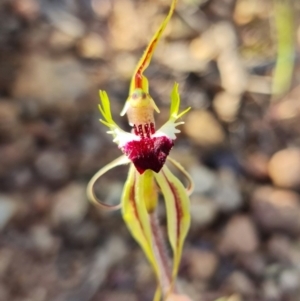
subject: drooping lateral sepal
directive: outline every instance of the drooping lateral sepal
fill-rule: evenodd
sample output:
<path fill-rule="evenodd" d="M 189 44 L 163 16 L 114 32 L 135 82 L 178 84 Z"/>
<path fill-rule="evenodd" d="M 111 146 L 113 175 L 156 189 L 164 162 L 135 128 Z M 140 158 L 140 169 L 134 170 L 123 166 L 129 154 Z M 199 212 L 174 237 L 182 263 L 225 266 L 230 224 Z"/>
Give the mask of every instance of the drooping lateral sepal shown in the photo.
<path fill-rule="evenodd" d="M 154 270 L 159 283 L 161 283 L 162 273 L 160 264 L 157 260 L 157 257 L 155 253 L 154 240 L 150 217 L 151 212 L 148 211 L 149 207 L 155 207 L 156 203 L 155 196 L 148 194 L 151 187 L 147 187 L 144 185 L 152 185 L 154 180 L 149 179 L 149 174 L 140 175 L 132 164 L 131 166 L 128 177 L 123 190 L 122 199 L 122 210 L 123 218 L 131 234 L 141 247 L 146 255 Z M 144 198 L 150 198 L 147 200 Z"/>
<path fill-rule="evenodd" d="M 173 282 L 177 275 L 181 257 L 184 241 L 186 237 L 190 224 L 190 214 L 189 210 L 190 206 L 189 198 L 186 190 L 183 185 L 172 173 L 166 165 L 162 169 L 160 173 L 154 175 L 159 187 L 160 187 L 166 204 L 167 224 L 169 241 L 173 251 L 173 267 L 172 276 Z"/>
<path fill-rule="evenodd" d="M 92 177 L 87 186 L 87 196 L 90 201 L 98 206 L 102 207 L 103 209 L 110 210 L 115 210 L 120 208 L 121 206 L 120 204 L 116 205 L 111 205 L 104 203 L 100 200 L 97 197 L 94 190 L 94 186 L 96 182 L 101 177 L 107 172 L 112 169 L 118 166 L 130 163 L 129 159 L 125 156 L 124 155 L 120 157 L 119 157 L 100 169 L 96 174 Z"/>

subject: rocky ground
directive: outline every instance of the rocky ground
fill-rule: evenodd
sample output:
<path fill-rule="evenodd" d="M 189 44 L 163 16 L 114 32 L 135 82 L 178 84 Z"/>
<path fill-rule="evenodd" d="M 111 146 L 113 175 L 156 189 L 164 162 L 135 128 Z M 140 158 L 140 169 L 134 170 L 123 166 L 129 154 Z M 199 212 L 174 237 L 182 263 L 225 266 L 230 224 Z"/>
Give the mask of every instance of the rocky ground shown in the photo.
<path fill-rule="evenodd" d="M 0 301 L 151 301 L 156 284 L 152 272 L 141 251 L 130 236 L 118 212 L 108 213 L 97 209 L 87 201 L 85 194 L 87 182 L 98 169 L 121 154 L 98 120 L 98 89 L 105 89 L 110 96 L 115 120 L 127 129 L 127 121 L 119 115 L 127 95 L 129 81 L 136 63 L 149 39 L 168 9 L 169 0 L 2 0 L 0 6 Z M 300 46 L 300 7 L 297 1 L 290 1 L 295 18 L 295 68 L 290 91 L 281 98 L 271 97 L 271 79 L 276 60 L 276 37 L 272 0 L 179 0 L 176 12 L 147 72 L 153 97 L 161 109 L 158 125 L 167 118 L 169 103 L 169 94 L 175 80 L 180 83 L 183 107 L 192 106 L 172 154 L 193 176 L 197 187 L 191 198 L 192 225 L 185 247 L 180 273 L 180 285 L 196 301 L 210 301 L 227 296 L 229 301 L 253 300 L 260 301 L 299 300 L 300 288 L 300 109 L 299 62 L 297 54 Z M 110 172 L 99 182 L 98 193 L 108 202 L 118 202 L 126 174 L 126 168 Z M 159 212 L 164 222 L 163 206 Z"/>

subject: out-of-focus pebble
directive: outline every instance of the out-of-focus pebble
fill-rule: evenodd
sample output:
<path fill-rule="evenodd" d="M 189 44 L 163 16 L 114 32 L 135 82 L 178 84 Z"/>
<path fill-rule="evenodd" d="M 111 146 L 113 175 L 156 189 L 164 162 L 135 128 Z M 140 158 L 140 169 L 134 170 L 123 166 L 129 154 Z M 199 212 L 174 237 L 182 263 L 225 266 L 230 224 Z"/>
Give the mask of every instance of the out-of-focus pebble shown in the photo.
<path fill-rule="evenodd" d="M 220 210 L 224 212 L 231 212 L 241 207 L 243 203 L 243 198 L 238 184 L 237 177 L 231 169 L 227 168 L 222 168 L 219 172 L 219 177 L 215 189 L 212 194 L 212 199 L 217 205 Z"/>
<path fill-rule="evenodd" d="M 187 251 L 183 257 L 187 257 L 189 269 L 188 267 L 188 272 L 193 279 L 209 280 L 214 274 L 218 266 L 219 259 L 217 255 L 211 251 L 207 251 L 199 249 L 190 249 L 192 250 L 187 250 Z"/>
<path fill-rule="evenodd" d="M 209 61 L 213 59 L 217 56 L 218 50 L 213 37 L 210 31 L 206 31 L 201 37 L 198 37 L 192 40 L 189 46 L 189 50 L 192 57 L 199 60 L 205 61 Z"/>
<path fill-rule="evenodd" d="M 59 183 L 66 181 L 70 175 L 70 171 L 68 163 L 68 159 L 65 153 L 61 152 L 46 151 L 41 153 L 40 153 L 35 162 L 35 167 L 39 175 L 44 179 L 50 182 Z"/>
<path fill-rule="evenodd" d="M 282 271 L 279 278 L 279 284 L 281 288 L 284 293 L 292 293 L 298 290 L 299 289 L 300 281 L 300 276 L 299 271 L 295 270 L 297 269 L 290 268 Z"/>
<path fill-rule="evenodd" d="M 147 22 L 149 18 L 153 18 L 155 11 L 155 6 L 151 5 L 144 4 L 144 14 L 139 14 L 136 7 L 132 1 L 126 0 L 116 0 L 114 3 L 114 7 L 112 16 L 109 23 L 110 27 L 109 34 L 110 32 L 110 42 L 113 48 L 120 50 L 131 50 L 135 49 L 140 46 L 142 42 L 146 44 L 145 36 L 151 36 L 150 31 L 149 23 Z M 139 27 L 134 25 L 139 24 Z M 124 15 L 124 10 L 126 12 Z M 131 22 L 134 20 L 136 22 Z M 146 10 L 145 8 L 149 8 Z"/>
<path fill-rule="evenodd" d="M 1 283 L 0 286 L 0 300 L 9 300 L 10 298 L 9 290 L 8 289 L 7 285 Z"/>
<path fill-rule="evenodd" d="M 263 257 L 263 254 L 257 252 L 247 253 L 239 254 L 237 257 L 237 261 L 239 265 L 240 266 L 245 270 L 252 275 L 256 276 L 261 276 L 264 274 L 266 266 L 266 259 L 264 255 Z"/>
<path fill-rule="evenodd" d="M 101 36 L 95 33 L 90 33 L 90 34 L 86 36 L 81 40 L 78 42 L 77 47 L 79 55 L 85 58 L 92 59 L 99 59 L 103 57 L 105 53 L 105 43 L 101 37 Z"/>
<path fill-rule="evenodd" d="M 196 193 L 208 195 L 212 193 L 214 191 L 216 184 L 218 180 L 216 174 L 211 170 L 203 165 L 198 165 L 194 164 L 188 171 L 194 181 L 195 186 L 194 191 Z"/>
<path fill-rule="evenodd" d="M 20 111 L 16 103 L 12 100 L 5 100 L 1 99 L 0 102 L 0 139 L 3 141 L 13 139 L 19 136 L 21 132 L 19 118 Z"/>
<path fill-rule="evenodd" d="M 198 72 L 206 70 L 207 66 L 207 62 L 198 60 L 194 58 L 190 55 L 189 44 L 180 42 L 173 42 L 166 45 L 165 47 L 157 49 L 156 55 L 161 63 L 166 66 L 180 72 Z"/>
<path fill-rule="evenodd" d="M 0 251 L 0 276 L 2 280 L 2 277 L 6 277 L 5 276 L 8 272 L 9 267 L 13 259 L 13 253 L 10 249 L 2 248 Z M 1 301 L 1 297 L 0 299 Z"/>
<path fill-rule="evenodd" d="M 248 216 L 244 215 L 237 215 L 230 219 L 226 226 L 222 237 L 219 245 L 219 249 L 223 254 L 246 253 L 253 252 L 258 248 L 259 244 L 259 240 L 257 230 L 253 222 Z"/>
<path fill-rule="evenodd" d="M 238 293 L 246 297 L 252 297 L 254 296 L 256 291 L 254 283 L 251 280 L 246 274 L 240 271 L 234 271 L 229 277 L 226 281 L 225 285 L 227 289 L 231 290 L 233 292 Z"/>
<path fill-rule="evenodd" d="M 244 163 L 243 161 L 243 166 L 244 168 L 250 175 L 259 180 L 264 180 L 268 178 L 268 159 L 267 155 L 264 154 L 259 152 L 254 152 L 246 156 Z"/>
<path fill-rule="evenodd" d="M 195 110 L 188 113 L 186 118 L 184 126 L 184 130 L 187 135 L 192 141 L 201 146 L 206 148 L 215 147 L 222 144 L 224 142 L 225 136 L 224 132 L 220 125 L 213 115 L 209 112 L 205 110 Z"/>
<path fill-rule="evenodd" d="M 222 121 L 229 122 L 233 122 L 236 118 L 240 105 L 241 100 L 241 96 L 239 95 L 235 95 L 225 91 L 217 93 L 213 101 L 213 106 L 218 116 Z"/>
<path fill-rule="evenodd" d="M 39 1 L 35 0 L 16 0 L 12 1 L 12 6 L 16 14 L 20 15 L 20 16 L 26 20 L 31 21 L 35 20 L 39 15 L 40 11 L 40 6 Z"/>
<path fill-rule="evenodd" d="M 80 222 L 72 223 L 66 226 L 62 229 L 66 239 L 71 245 L 78 246 L 89 246 L 94 245 L 98 240 L 99 242 L 99 231 L 101 230 L 98 225 L 94 222 L 90 221 L 82 221 L 84 222 Z M 104 235 L 102 234 L 100 239 L 104 239 Z"/>
<path fill-rule="evenodd" d="M 56 106 L 63 108 L 68 107 L 68 105 L 77 106 L 76 102 L 78 98 L 87 93 L 90 87 L 87 79 L 86 74 L 80 64 L 71 57 L 65 57 L 57 59 L 50 58 L 49 56 L 37 55 L 28 56 L 21 67 L 14 85 L 13 94 L 14 97 L 23 101 L 26 103 L 28 99 L 35 99 L 34 105 L 42 106 L 43 108 L 49 105 Z"/>
<path fill-rule="evenodd" d="M 91 0 L 91 5 L 93 10 L 98 16 L 103 18 L 108 16 L 111 11 L 112 7 L 112 2 L 109 0 Z"/>
<path fill-rule="evenodd" d="M 261 226 L 266 230 L 270 231 L 279 230 L 284 230 L 290 233 L 299 233 L 300 229 L 300 202 L 299 195 L 293 191 L 278 189 L 273 188 L 269 186 L 263 186 L 256 189 L 253 194 L 251 201 L 251 205 L 253 214 L 256 219 Z"/>
<path fill-rule="evenodd" d="M 50 255 L 54 253 L 58 249 L 59 245 L 59 240 L 54 237 L 47 226 L 43 225 L 36 225 L 31 228 L 30 233 L 32 241 L 33 241 L 34 251 L 38 251 L 41 254 L 46 255 Z"/>
<path fill-rule="evenodd" d="M 275 185 L 286 188 L 300 188 L 300 150 L 295 148 L 288 148 L 277 152 L 273 155 L 269 162 L 268 168 L 270 177 Z"/>
<path fill-rule="evenodd" d="M 52 220 L 56 225 L 64 224 L 77 223 L 81 222 L 85 216 L 87 212 L 89 204 L 86 198 L 86 188 L 84 184 L 78 183 L 74 183 L 65 187 L 56 193 L 53 197 Z"/>
<path fill-rule="evenodd" d="M 50 48 L 56 51 L 65 51 L 72 48 L 76 44 L 77 38 L 73 36 L 71 36 L 66 33 L 59 30 L 53 30 L 53 31 L 50 36 L 49 41 Z"/>
<path fill-rule="evenodd" d="M 16 201 L 10 196 L 1 194 L 0 197 L 0 230 L 4 229 L 5 227 L 8 223 L 14 216 L 17 212 L 17 208 L 18 209 Z"/>
<path fill-rule="evenodd" d="M 111 292 L 107 293 L 104 293 L 101 299 L 103 301 L 138 301 L 138 300 L 135 294 L 128 292 Z"/>
<path fill-rule="evenodd" d="M 166 300 L 167 301 L 194 301 L 192 300 L 188 297 L 189 296 L 183 295 L 175 294 L 171 294 L 171 296 L 170 294 Z"/>
<path fill-rule="evenodd" d="M 207 226 L 213 222 L 217 216 L 218 212 L 218 208 L 214 201 L 208 198 L 202 197 L 196 194 L 193 194 L 191 198 L 191 203 L 190 208 L 191 216 L 193 223 L 192 222 L 192 227 L 198 227 L 202 228 Z"/>
<path fill-rule="evenodd" d="M 234 17 L 235 22 L 240 25 L 244 25 L 249 23 L 258 17 L 258 18 L 262 18 L 267 17 L 270 9 L 270 5 L 267 1 L 247 0 L 239 0 L 238 2 L 237 0 L 237 5 L 235 6 Z"/>
<path fill-rule="evenodd" d="M 280 288 L 273 280 L 269 279 L 262 284 L 262 290 L 265 300 L 273 300 L 277 301 L 281 300 L 281 296 L 282 294 L 280 290 Z"/>
<path fill-rule="evenodd" d="M 268 240 L 267 245 L 268 250 L 271 257 L 280 262 L 285 262 L 289 263 L 291 262 L 292 248 L 291 242 L 289 238 L 285 235 L 275 234 Z"/>

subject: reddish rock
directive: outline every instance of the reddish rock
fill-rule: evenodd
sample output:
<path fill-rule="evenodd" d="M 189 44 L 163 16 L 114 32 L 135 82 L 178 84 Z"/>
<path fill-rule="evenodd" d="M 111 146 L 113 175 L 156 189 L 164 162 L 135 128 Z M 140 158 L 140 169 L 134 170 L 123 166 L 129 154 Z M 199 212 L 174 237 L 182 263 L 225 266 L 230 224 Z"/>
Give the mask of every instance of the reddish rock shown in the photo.
<path fill-rule="evenodd" d="M 261 227 L 268 231 L 280 230 L 284 230 L 292 234 L 299 233 L 300 229 L 300 198 L 298 194 L 292 191 L 273 188 L 269 186 L 262 186 L 254 191 L 251 201 L 251 205 L 253 214 L 257 220 Z"/>
<path fill-rule="evenodd" d="M 210 251 L 206 251 L 197 249 L 192 249 L 194 250 L 187 251 L 185 255 L 189 263 L 189 267 L 188 269 L 189 273 L 193 279 L 197 279 L 208 280 L 213 276 L 218 266 L 219 261 L 218 256 L 214 253 Z"/>
<path fill-rule="evenodd" d="M 275 153 L 270 160 L 268 165 L 269 175 L 275 185 L 286 188 L 300 188 L 300 150 L 295 148 L 288 148 L 282 150 Z"/>
<path fill-rule="evenodd" d="M 243 253 L 253 252 L 257 249 L 259 244 L 259 240 L 256 228 L 254 223 L 248 216 L 242 215 L 237 215 L 230 219 L 226 226 L 222 237 L 219 246 L 220 251 L 224 254 Z"/>

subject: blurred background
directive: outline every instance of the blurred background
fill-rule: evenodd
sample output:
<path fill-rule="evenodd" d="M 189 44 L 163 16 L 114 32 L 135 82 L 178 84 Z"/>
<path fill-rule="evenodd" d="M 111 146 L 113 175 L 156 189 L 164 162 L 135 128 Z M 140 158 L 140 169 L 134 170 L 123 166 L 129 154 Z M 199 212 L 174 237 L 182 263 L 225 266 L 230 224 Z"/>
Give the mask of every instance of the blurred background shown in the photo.
<path fill-rule="evenodd" d="M 1 0 L 0 9 L 0 301 L 151 301 L 155 288 L 153 273 L 142 252 L 127 231 L 119 212 L 107 213 L 89 204 L 85 195 L 87 182 L 96 171 L 121 154 L 99 121 L 98 90 L 103 89 L 109 93 L 115 121 L 128 130 L 127 120 L 119 116 L 128 92 L 129 81 L 135 66 L 147 43 L 168 10 L 170 0 Z M 300 2 L 296 0 L 179 0 L 175 13 L 146 73 L 150 83 L 150 93 L 162 111 L 157 120 L 158 126 L 167 119 L 170 101 L 169 94 L 175 80 L 179 83 L 183 106 L 193 108 L 185 117 L 186 122 L 171 154 L 185 166 L 195 180 L 196 188 L 191 198 L 192 225 L 184 250 L 179 282 L 184 292 L 197 301 L 210 301 L 227 295 L 231 301 L 252 300 L 299 300 L 300 290 L 300 81 L 299 49 L 300 45 Z M 97 185 L 98 195 L 108 203 L 118 203 L 127 171 L 125 167 L 108 173 Z M 159 208 L 162 224 L 166 223 L 162 203 Z"/>

